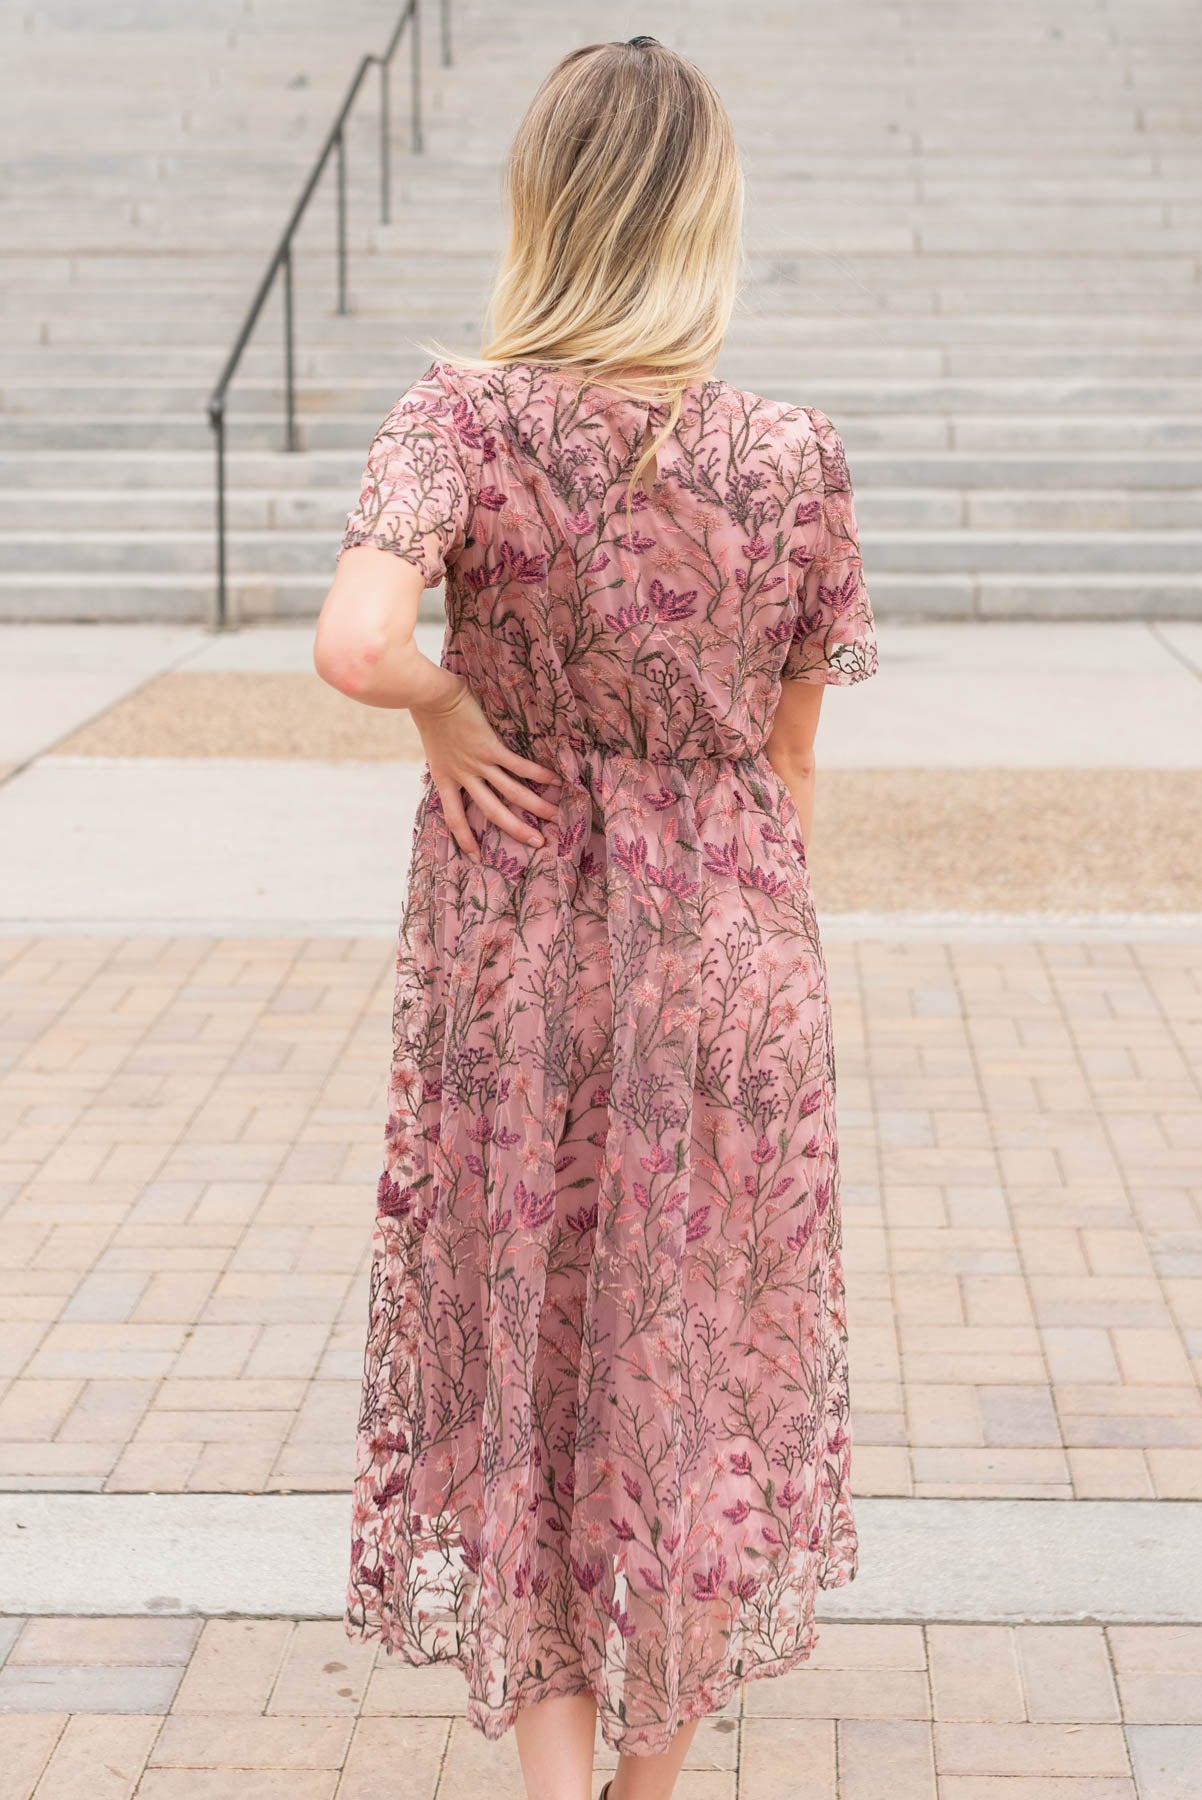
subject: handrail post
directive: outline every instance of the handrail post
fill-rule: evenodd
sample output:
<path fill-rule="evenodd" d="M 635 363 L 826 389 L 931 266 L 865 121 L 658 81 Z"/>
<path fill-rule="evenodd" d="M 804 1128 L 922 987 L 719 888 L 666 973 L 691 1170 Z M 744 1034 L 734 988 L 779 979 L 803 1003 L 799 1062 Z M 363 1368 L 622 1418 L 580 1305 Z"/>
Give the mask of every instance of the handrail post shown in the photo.
<path fill-rule="evenodd" d="M 441 57 L 442 65 L 449 67 L 452 63 L 450 0 L 440 0 L 441 32 Z"/>
<path fill-rule="evenodd" d="M 411 97 L 412 117 L 412 148 L 415 153 L 422 153 L 424 146 L 421 107 L 421 35 L 420 31 L 421 13 L 419 0 L 410 0 L 411 35 L 410 42 Z"/>
<path fill-rule="evenodd" d="M 380 219 L 382 224 L 389 224 L 391 220 L 391 128 L 390 105 L 390 63 L 382 57 L 380 63 Z"/>
<path fill-rule="evenodd" d="M 228 603 L 226 519 L 225 419 L 224 398 L 211 402 L 209 411 L 210 423 L 214 432 L 216 459 L 216 508 L 215 513 L 216 535 L 216 609 L 211 628 L 219 631 L 224 630 L 228 622 Z"/>
<path fill-rule="evenodd" d="M 285 380 L 286 432 L 285 447 L 290 453 L 298 450 L 295 410 L 294 320 L 293 272 L 292 245 L 289 241 L 283 260 L 283 276 Z"/>
<path fill-rule="evenodd" d="M 345 137 L 344 131 L 340 131 L 336 141 L 337 238 L 337 313 L 344 316 L 348 311 L 347 296 L 347 171 Z"/>

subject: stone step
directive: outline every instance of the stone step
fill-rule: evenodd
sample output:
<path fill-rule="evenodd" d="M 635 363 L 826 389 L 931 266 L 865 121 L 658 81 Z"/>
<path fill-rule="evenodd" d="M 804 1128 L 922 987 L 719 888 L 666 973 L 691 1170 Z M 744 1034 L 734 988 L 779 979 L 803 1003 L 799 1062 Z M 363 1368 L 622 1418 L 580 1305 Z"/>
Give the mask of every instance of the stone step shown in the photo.
<path fill-rule="evenodd" d="M 1187 348 L 1202 344 L 1202 323 L 1196 301 L 1182 304 L 1181 313 L 1170 320 L 1122 311 L 1110 316 L 1101 306 L 1088 322 L 1079 320 L 1079 293 L 1073 303 L 1068 295 L 1062 318 L 1046 309 L 1036 315 L 1016 312 L 1010 320 L 994 314 L 985 328 L 970 318 L 952 319 L 933 312 L 881 311 L 856 313 L 849 307 L 840 316 L 817 319 L 807 328 L 796 327 L 793 309 L 758 304 L 755 318 L 744 315 L 738 321 L 738 338 L 745 344 L 779 338 L 813 347 L 815 357 L 824 355 L 827 346 L 937 345 L 973 351 L 976 346 L 1017 348 L 1028 343 L 1042 350 L 1064 342 L 1076 355 L 1090 342 Z M 480 341 L 474 314 L 449 312 L 407 320 L 402 331 L 394 318 L 356 313 L 350 318 L 337 319 L 315 309 L 303 314 L 297 340 L 298 350 L 326 343 L 361 343 L 365 357 L 394 354 L 399 343 L 435 338 L 458 350 L 474 351 Z M 48 321 L 27 312 L 0 322 L 0 334 L 8 344 L 73 348 L 128 344 L 132 328 L 129 316 L 93 314 L 82 308 L 78 317 Z M 136 319 L 136 336 L 143 346 L 190 346 L 214 340 L 214 318 L 170 312 Z M 218 333 L 214 372 L 221 368 L 241 320 L 230 318 Z M 274 317 L 262 322 L 266 342 L 279 338 Z"/>
<path fill-rule="evenodd" d="M 1003 571 L 1014 576 L 1031 573 L 1164 575 L 1202 573 L 1202 531 L 1060 531 L 956 529 L 947 530 L 879 529 L 869 521 L 860 530 L 866 564 L 873 572 L 931 572 L 935 574 Z M 134 536 L 123 530 L 58 529 L 48 532 L 13 530 L 0 537 L 0 571 L 50 574 L 71 572 L 204 573 L 214 567 L 213 529 L 185 530 L 173 521 L 144 525 Z M 285 524 L 266 530 L 231 529 L 227 536 L 229 567 L 241 573 L 310 571 L 328 566 L 348 507 L 344 504 L 329 514 L 320 528 L 307 529 Z"/>
<path fill-rule="evenodd" d="M 1122 506 L 1126 495 L 1166 492 L 1194 496 L 1202 486 L 1202 453 L 1164 451 L 1024 451 L 1005 453 L 982 447 L 890 450 L 855 444 L 854 473 L 857 493 L 877 489 L 934 489 L 962 494 L 967 506 L 976 492 L 1008 494 L 1042 491 L 1055 503 L 1083 488 L 1111 495 L 1113 504 Z M 6 449 L 0 443 L 0 487 L 61 494 L 96 487 L 154 491 L 210 483 L 213 471 L 212 443 L 208 439 L 199 450 L 158 449 L 137 445 L 130 448 Z M 228 454 L 229 489 L 271 487 L 285 493 L 317 487 L 345 490 L 360 476 L 369 442 L 366 438 L 350 446 L 290 454 L 274 446 L 261 450 L 233 447 Z"/>
<path fill-rule="evenodd" d="M 1106 379 L 1086 376 L 1024 380 L 1008 377 L 926 376 L 912 379 L 847 375 L 821 386 L 822 407 L 833 416 L 848 417 L 939 413 L 955 431 L 957 415 L 1041 412 L 1068 418 L 1091 413 L 1139 415 L 1181 414 L 1185 421 L 1202 413 L 1202 383 L 1169 378 L 1161 381 Z M 33 418 L 61 411 L 68 392 L 89 415 L 156 420 L 190 412 L 203 413 L 212 381 L 181 382 L 153 378 L 108 383 L 71 376 L 63 380 L 11 379 L 0 384 L 0 420 Z M 294 389 L 297 412 L 312 417 L 347 415 L 372 419 L 391 406 L 398 390 L 392 377 L 362 373 L 327 384 L 308 376 L 299 378 Z M 281 416 L 286 394 L 281 381 L 241 375 L 229 392 L 228 412 L 249 418 Z M 799 395 L 789 358 L 781 357 L 774 373 L 757 357 L 758 381 L 746 383 L 750 391 L 793 400 Z"/>
<path fill-rule="evenodd" d="M 1180 533 L 1202 531 L 1202 489 L 1138 492 L 1125 489 L 998 491 L 963 492 L 949 488 L 879 487 L 857 482 L 857 510 L 864 532 L 877 544 L 883 532 L 1123 532 Z M 199 473 L 196 484 L 186 488 L 149 490 L 140 482 L 124 488 L 75 490 L 70 503 L 71 532 L 115 531 L 137 536 L 153 519 L 156 529 L 185 533 L 212 533 L 215 499 Z M 351 508 L 357 484 L 357 470 L 348 463 L 342 483 L 296 491 L 277 484 L 258 489 L 234 484 L 227 493 L 227 518 L 232 529 L 243 531 L 308 530 L 328 533 Z M 50 486 L 0 489 L 0 533 L 62 534 L 63 500 L 58 483 Z"/>
<path fill-rule="evenodd" d="M 865 450 L 1002 449 L 1069 453 L 1099 452 L 1107 445 L 1122 445 L 1129 451 L 1202 451 L 1202 414 L 1124 416 L 1120 414 L 971 414 L 952 421 L 937 413 L 857 414 L 850 408 L 825 405 L 823 391 L 811 385 L 804 390 L 804 402 L 835 415 L 850 452 L 859 458 Z M 87 414 L 72 420 L 74 447 L 102 451 L 112 449 L 202 450 L 211 440 L 210 427 L 198 408 L 195 413 L 134 416 Z M 298 436 L 301 450 L 365 449 L 382 417 L 383 406 L 361 414 L 315 414 L 299 419 Z M 61 420 L 44 416 L 0 416 L 0 451 L 51 450 L 62 440 Z M 239 447 L 267 449 L 282 444 L 282 415 L 243 412 L 233 420 L 232 434 Z M 791 403 L 802 403 L 802 391 L 781 382 L 776 396 Z"/>
<path fill-rule="evenodd" d="M 782 363 L 792 373 L 813 359 L 827 375 L 850 381 L 904 380 L 933 382 L 939 380 L 1089 383 L 1101 385 L 1117 382 L 1197 383 L 1202 377 L 1202 348 L 1084 349 L 1074 355 L 1066 350 L 1013 347 L 963 349 L 905 346 L 816 347 L 799 334 L 774 341 L 730 338 L 723 348 L 720 372 L 724 378 L 757 393 L 774 381 Z M 118 382 L 124 392 L 137 385 L 174 381 L 191 383 L 191 391 L 208 395 L 229 346 L 215 339 L 210 343 L 169 348 L 150 346 L 0 348 L 0 387 Z M 296 347 L 295 364 L 298 380 L 363 386 L 369 378 L 362 344 L 314 344 L 310 339 Z M 239 367 L 235 391 L 255 382 L 278 383 L 281 346 L 265 342 L 248 348 Z M 373 385 L 389 378 L 400 384 L 422 372 L 428 359 L 407 351 L 396 355 L 384 375 L 370 376 Z"/>
<path fill-rule="evenodd" d="M 823 257 L 816 257 L 807 241 L 775 232 L 750 241 L 750 282 L 760 305 L 779 292 L 795 307 L 803 294 L 807 310 L 823 312 L 823 295 L 836 294 L 840 304 L 825 308 L 834 313 L 891 310 L 924 295 L 963 296 L 963 310 L 1021 312 L 1038 305 L 1059 312 L 1081 310 L 1082 291 L 1091 294 L 1090 314 L 1096 318 L 1097 302 L 1171 316 L 1179 311 L 1196 284 L 1197 228 L 1188 226 L 1179 252 L 1138 254 L 1133 246 L 1120 244 L 1111 257 L 1025 258 L 1019 253 L 988 255 L 966 244 L 960 254 L 913 253 L 909 233 L 863 249 L 850 242 L 824 242 Z M 4 297 L 7 313 L 33 309 L 48 316 L 67 315 L 88 303 L 100 310 L 129 303 L 131 292 L 140 299 L 139 313 L 150 314 L 164 299 L 191 297 L 193 312 L 211 301 L 227 300 L 233 311 L 243 311 L 274 246 L 271 228 L 262 234 L 263 253 L 224 281 L 199 268 L 191 281 L 185 256 L 170 257 L 154 283 L 98 280 L 76 259 L 68 286 L 47 275 Z M 422 253 L 438 223 L 434 220 L 382 256 L 371 242 L 353 250 L 347 263 L 352 291 L 365 306 L 391 303 L 395 317 L 399 281 L 409 310 L 434 297 L 441 306 L 467 283 L 483 294 L 501 246 L 457 224 L 458 244 L 449 242 L 437 269 L 424 261 Z M 331 293 L 336 263 L 332 236 L 307 266 L 297 264 L 297 290 L 302 299 L 318 290 Z"/>
<path fill-rule="evenodd" d="M 1165 620 L 1202 617 L 1202 576 L 1004 575 L 985 576 L 881 573 L 875 576 L 871 592 L 877 618 L 1120 619 L 1134 617 Z M 203 622 L 212 615 L 213 578 L 193 575 L 30 574 L 0 572 L 0 621 L 162 620 Z M 319 575 L 243 576 L 231 582 L 231 619 L 314 618 L 328 585 L 328 571 Z M 441 596 L 436 590 L 424 596 L 420 617 L 434 622 L 446 617 Z"/>
<path fill-rule="evenodd" d="M 921 222 L 899 225 L 899 210 L 909 219 L 912 207 L 900 198 L 875 218 L 847 221 L 846 208 L 832 208 L 828 216 L 813 214 L 802 191 L 791 205 L 750 215 L 745 232 L 746 270 L 752 282 L 772 277 L 774 262 L 799 262 L 807 283 L 820 276 L 831 254 L 850 259 L 858 273 L 901 286 L 946 282 L 1012 280 L 1023 288 L 1056 287 L 1085 270 L 1105 283 L 1141 279 L 1160 267 L 1188 282 L 1197 239 L 1174 245 L 1166 234 L 1132 239 L 1116 229 L 1099 233 L 1099 247 L 1022 252 L 1023 233 L 1014 244 L 978 243 L 965 235 L 937 245 L 920 242 Z M 256 219 L 227 222 L 249 248 L 236 262 L 218 253 L 230 236 L 211 245 L 196 237 L 186 245 L 157 245 L 149 233 L 136 250 L 114 250 L 102 236 L 92 245 L 55 241 L 48 224 L 40 237 L 23 223 L 9 253 L 35 293 L 46 290 L 67 263 L 70 281 L 104 292 L 143 288 L 149 293 L 182 284 L 193 261 L 198 289 L 209 293 L 237 289 L 265 265 L 278 233 L 258 236 Z M 381 280 L 410 268 L 416 283 L 474 269 L 487 280 L 505 237 L 492 211 L 478 221 L 463 215 L 449 195 L 419 216 L 412 207 L 394 206 L 395 223 L 384 226 L 360 196 L 348 217 L 348 252 L 352 262 L 371 262 Z M 335 259 L 334 214 L 310 213 L 302 246 L 293 251 L 297 275 L 308 275 Z M 1193 227 L 1193 211 L 1183 211 L 1177 233 Z M 138 282 L 137 261 L 146 261 L 146 281 Z M 16 234 L 6 227 L 0 237 L 8 243 Z M 278 209 L 273 218 L 282 228 L 284 213 Z"/>
<path fill-rule="evenodd" d="M 1178 349 L 1202 346 L 1202 318 L 1196 305 L 1181 304 L 1172 313 L 1146 305 L 1082 314 L 1079 288 L 1054 310 L 1044 295 L 1037 308 L 994 311 L 977 299 L 953 316 L 887 305 L 887 289 L 867 296 L 861 286 L 852 287 L 837 307 L 818 310 L 772 292 L 761 282 L 744 294 L 727 339 L 731 346 L 755 343 L 862 347 L 873 350 L 891 347 L 933 346 L 950 353 L 1033 348 L 1044 353 L 1061 347 L 1073 355 L 1115 351 L 1123 346 Z M 71 313 L 57 318 L 36 313 L 28 298 L 0 297 L 6 341 L 68 346 L 113 343 L 126 348 L 134 336 L 142 348 L 176 341 L 188 348 L 213 343 L 221 362 L 249 306 L 252 281 L 229 306 L 217 308 L 178 298 L 150 309 L 126 296 L 125 307 L 90 305 L 86 293 L 73 296 Z M 358 346 L 367 354 L 430 338 L 464 338 L 463 349 L 480 345 L 479 311 L 463 280 L 448 281 L 445 291 L 430 298 L 410 292 L 402 326 L 395 314 L 395 288 L 391 313 L 364 311 L 352 286 L 350 314 L 337 315 L 333 290 L 326 285 L 301 292 L 298 304 L 298 344 Z M 266 341 L 278 340 L 277 296 L 260 323 Z M 132 303 L 137 332 L 130 327 Z"/>
<path fill-rule="evenodd" d="M 883 194 L 871 209 L 857 209 L 850 193 L 845 205 L 833 194 L 810 206 L 808 189 L 799 183 L 794 195 L 752 196 L 746 214 L 748 247 L 762 255 L 779 246 L 799 255 L 821 241 L 824 252 L 870 259 L 898 254 L 895 273 L 901 282 L 919 279 L 927 263 L 953 274 L 963 270 L 964 258 L 980 259 L 983 277 L 1005 263 L 1020 267 L 1024 243 L 1041 262 L 1026 267 L 1027 281 L 1052 281 L 1081 263 L 1115 276 L 1123 257 L 1188 263 L 1196 248 L 1194 202 L 1187 193 L 1150 187 L 1143 197 L 1090 211 L 1066 198 L 1059 209 L 1034 200 L 1027 209 L 983 201 L 980 211 L 948 220 L 951 203 L 917 204 L 905 183 Z M 216 219 L 202 214 L 194 226 L 186 218 L 204 204 L 200 195 L 157 216 L 145 201 L 75 217 L 56 204 L 54 194 L 39 197 L 37 207 L 0 206 L 0 246 L 16 257 L 66 255 L 85 260 L 118 253 L 129 259 L 197 256 L 216 265 L 231 239 Z M 390 221 L 383 221 L 373 175 L 348 200 L 348 244 L 353 253 L 427 254 L 435 231 L 447 237 L 449 251 L 494 255 L 504 244 L 505 228 L 490 208 L 461 204 L 452 192 L 418 203 L 393 194 Z M 259 242 L 261 258 L 272 246 L 287 215 L 279 201 L 302 185 L 300 171 L 278 177 L 273 199 L 232 211 L 227 223 L 248 246 Z M 308 223 L 308 243 L 332 241 L 334 233 L 317 222 L 334 216 L 332 204 L 322 201 Z M 1076 211 L 1079 222 L 1059 238 L 1054 219 Z M 236 182 L 241 172 L 232 165 L 225 179 Z M 873 172 L 864 170 L 862 184 L 873 184 Z M 804 206 L 807 224 L 800 228 L 797 215 Z"/>
<path fill-rule="evenodd" d="M 153 518 L 156 528 L 183 533 L 212 533 L 214 526 L 214 497 L 198 468 L 194 485 L 184 488 L 157 488 L 148 501 L 148 488 L 137 482 L 125 488 L 92 487 L 72 494 L 69 507 L 71 532 L 118 532 L 135 538 Z M 276 529 L 329 530 L 348 511 L 354 500 L 354 474 L 350 470 L 340 486 L 295 492 L 273 485 L 259 489 L 232 487 L 227 498 L 227 518 L 232 528 L 244 531 L 266 531 Z M 0 489 L 0 533 L 63 535 L 64 501 L 57 487 Z"/>
<path fill-rule="evenodd" d="M 1046 222 L 1052 207 L 1075 207 L 1144 238 L 1189 223 L 1197 207 L 1196 169 L 1170 174 L 1153 167 L 1141 174 L 1041 173 L 1038 161 L 1030 170 L 963 172 L 958 157 L 914 159 L 903 170 L 889 160 L 815 160 L 802 176 L 792 164 L 772 163 L 762 151 L 756 155 L 756 179 L 748 197 L 748 219 L 754 226 L 766 214 L 794 207 L 800 194 L 807 197 L 807 218 L 894 225 L 903 206 L 907 221 L 944 218 L 944 211 Z M 307 161 L 291 158 L 269 161 L 248 154 L 178 159 L 170 171 L 172 205 L 203 206 L 228 181 L 237 180 L 245 192 L 262 191 L 252 211 L 278 217 L 280 196 L 291 196 L 308 173 Z M 409 154 L 406 118 L 395 129 L 391 198 L 394 219 L 428 215 L 435 195 L 481 219 L 493 237 L 496 223 L 481 195 L 480 169 L 465 162 Z M 81 204 L 77 168 L 37 180 L 38 202 L 55 206 L 54 232 L 41 221 L 36 239 L 20 235 L 35 208 L 0 202 L 0 229 L 17 254 L 87 248 L 93 237 L 77 242 L 74 218 L 88 219 Z M 131 197 L 168 172 L 163 159 L 131 159 L 132 168 L 101 169 L 89 158 L 88 194 L 93 203 L 125 215 L 131 227 L 145 214 L 146 201 Z M 380 221 L 376 145 L 366 141 L 348 160 L 362 178 L 352 188 L 350 213 L 357 230 Z M 239 260 L 219 238 L 203 247 L 190 238 L 184 247 L 198 258 L 233 269 L 247 265 L 249 250 Z M 313 203 L 315 216 L 332 215 L 333 198 L 322 189 Z M 17 161 L 9 161 L 10 184 L 19 184 L 23 175 Z M 1091 226 L 1090 244 L 1099 248 L 1109 247 Z"/>
<path fill-rule="evenodd" d="M 174 527 L 141 529 L 135 536 L 122 531 L 59 531 L 47 534 L 20 531 L 6 533 L 0 541 L 0 570 L 9 576 L 25 572 L 48 578 L 67 577 L 75 571 L 96 577 L 126 573 L 146 578 L 185 576 L 209 578 L 215 565 L 214 531 L 211 521 L 206 528 L 190 531 Z M 284 576 L 330 572 L 337 549 L 339 534 L 347 508 L 344 504 L 340 513 L 330 513 L 323 529 L 230 530 L 227 537 L 228 566 L 233 574 Z"/>
<path fill-rule="evenodd" d="M 945 208 L 930 204 L 929 190 L 939 179 L 916 168 L 900 181 L 883 168 L 859 167 L 839 179 L 817 167 L 789 189 L 772 190 L 758 177 L 750 193 L 745 235 L 752 267 L 782 248 L 796 257 L 808 254 L 831 233 L 903 235 L 915 267 L 892 266 L 900 280 L 924 267 L 961 271 L 965 254 L 980 249 L 961 231 L 940 247 L 921 234 L 925 213 L 942 218 Z M 37 209 L 42 222 L 10 219 L 3 235 L 14 263 L 35 290 L 56 279 L 85 280 L 98 288 L 172 285 L 191 266 L 201 288 L 228 288 L 253 280 L 275 242 L 239 229 L 240 250 L 230 251 L 230 232 L 207 243 L 193 234 L 180 246 L 139 243 L 136 249 L 108 240 L 74 243 L 69 216 L 59 204 L 47 218 L 44 198 Z M 377 255 L 383 267 L 409 261 L 418 271 L 439 270 L 448 260 L 490 267 L 502 234 L 495 207 L 479 198 L 483 174 L 490 185 L 494 170 L 464 169 L 462 194 L 419 158 L 412 182 L 393 180 L 393 224 L 381 223 L 377 191 L 369 179 L 348 194 L 348 246 L 352 256 Z M 1135 235 L 1121 231 L 1113 207 L 1099 205 L 1091 192 L 1034 198 L 1020 222 L 1042 217 L 1050 237 L 1050 224 L 1069 208 L 1094 220 L 1088 258 L 1109 269 L 1127 252 L 1127 243 L 1160 245 L 1158 232 L 1196 225 L 1198 165 L 1181 174 L 1176 194 L 1144 183 L 1124 205 Z M 297 271 L 308 274 L 333 254 L 333 196 L 319 187 L 294 255 Z M 965 177 L 958 191 L 966 216 L 986 225 L 1014 211 L 992 201 L 980 178 Z M 287 178 L 272 173 L 262 178 L 271 198 L 266 210 L 282 226 L 292 188 Z M 985 249 L 990 259 L 1021 269 L 1029 232 L 1009 247 L 995 238 Z M 210 198 L 223 179 L 246 179 L 241 158 L 205 180 L 194 204 Z M 1046 255 L 1052 270 L 1081 256 L 1061 237 Z M 437 229 L 412 245 L 409 227 L 428 219 Z M 868 187 L 879 197 L 867 208 L 861 198 Z M 94 203 L 83 217 L 94 222 L 98 209 Z M 1027 259 L 1032 277 L 1040 270 Z"/>

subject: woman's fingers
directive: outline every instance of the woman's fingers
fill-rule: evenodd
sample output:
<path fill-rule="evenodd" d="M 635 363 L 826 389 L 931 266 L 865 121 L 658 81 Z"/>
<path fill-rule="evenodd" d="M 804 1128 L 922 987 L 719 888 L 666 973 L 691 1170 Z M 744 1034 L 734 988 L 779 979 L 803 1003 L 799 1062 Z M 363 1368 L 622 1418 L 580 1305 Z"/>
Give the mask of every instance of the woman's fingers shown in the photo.
<path fill-rule="evenodd" d="M 557 803 L 544 795 L 535 793 L 504 768 L 499 765 L 487 772 L 485 778 L 505 796 L 543 818 L 552 819 L 557 815 Z"/>
<path fill-rule="evenodd" d="M 479 858 L 479 847 L 469 825 L 462 799 L 461 784 L 452 777 L 444 783 L 436 781 L 445 820 L 455 841 L 464 852 L 475 860 Z"/>
<path fill-rule="evenodd" d="M 471 857 L 479 857 L 479 846 L 471 830 L 462 798 L 464 790 L 475 800 L 482 813 L 523 844 L 537 846 L 545 843 L 544 835 L 505 804 L 506 798 L 539 818 L 553 820 L 557 812 L 556 800 L 534 791 L 525 783 L 534 780 L 544 783 L 562 782 L 561 772 L 510 751 L 502 742 L 472 768 L 435 776 L 446 822 L 456 843 Z"/>
<path fill-rule="evenodd" d="M 464 786 L 485 815 L 520 841 L 527 844 L 540 845 L 545 841 L 541 833 L 528 825 L 508 808 L 493 791 L 484 778 L 478 775 L 467 777 Z"/>
<path fill-rule="evenodd" d="M 501 742 L 496 750 L 496 759 L 527 779 L 539 781 L 557 781 L 562 779 L 560 772 L 527 758 L 511 750 Z"/>
<path fill-rule="evenodd" d="M 498 783 L 511 798 L 518 799 L 542 817 L 553 818 L 557 809 L 554 801 L 549 800 L 542 804 L 543 796 L 532 797 L 528 789 L 523 788 L 515 789 L 512 784 L 513 776 L 521 777 L 523 782 L 534 781 L 541 783 L 562 783 L 563 778 L 559 771 L 540 764 L 511 750 L 501 742 L 495 752 L 496 772 L 488 777 L 495 780 L 497 775 L 508 776 L 508 784 Z"/>

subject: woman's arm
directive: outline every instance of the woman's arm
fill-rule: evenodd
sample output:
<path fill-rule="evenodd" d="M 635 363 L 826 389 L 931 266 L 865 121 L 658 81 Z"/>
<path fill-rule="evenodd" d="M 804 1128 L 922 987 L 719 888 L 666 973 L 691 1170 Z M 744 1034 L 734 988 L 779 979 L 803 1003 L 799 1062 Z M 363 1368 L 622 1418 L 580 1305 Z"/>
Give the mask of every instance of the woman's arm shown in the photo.
<path fill-rule="evenodd" d="M 544 838 L 501 801 L 499 795 L 542 818 L 556 817 L 555 802 L 531 791 L 525 783 L 558 781 L 558 772 L 517 754 L 498 736 L 464 679 L 427 658 L 413 640 L 424 583 L 423 571 L 405 558 L 366 544 L 343 550 L 317 624 L 313 654 L 315 670 L 326 683 L 363 704 L 411 710 L 451 834 L 468 855 L 478 857 L 480 851 L 467 819 L 461 791 L 466 789 L 485 815 L 526 844 L 542 844 Z"/>
<path fill-rule="evenodd" d="M 782 686 L 771 732 L 764 747 L 769 761 L 788 788 L 796 806 L 804 843 L 808 850 L 812 832 L 815 778 L 814 746 L 825 683 L 805 680 L 784 680 Z"/>
<path fill-rule="evenodd" d="M 315 670 L 325 682 L 357 701 L 369 705 L 417 710 L 432 704 L 448 705 L 467 684 L 458 676 L 434 663 L 419 650 L 414 635 L 424 583 L 420 569 L 413 563 L 372 546 L 358 546 L 342 551 L 317 623 L 313 655 Z"/>

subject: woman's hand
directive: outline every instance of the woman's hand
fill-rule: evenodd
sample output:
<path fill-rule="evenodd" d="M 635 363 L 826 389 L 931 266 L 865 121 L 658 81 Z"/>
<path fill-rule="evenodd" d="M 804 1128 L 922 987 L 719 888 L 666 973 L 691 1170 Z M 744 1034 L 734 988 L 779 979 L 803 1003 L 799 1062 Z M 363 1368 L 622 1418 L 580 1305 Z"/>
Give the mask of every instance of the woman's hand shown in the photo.
<path fill-rule="evenodd" d="M 485 815 L 524 844 L 542 845 L 544 838 L 505 804 L 505 799 L 548 820 L 556 815 L 555 803 L 528 789 L 525 781 L 560 782 L 560 774 L 512 751 L 494 730 L 466 680 L 422 654 L 413 638 L 424 584 L 422 571 L 412 562 L 369 544 L 343 550 L 319 620 L 313 657 L 318 674 L 332 686 L 363 704 L 409 709 L 417 727 L 452 836 L 466 854 L 478 860 L 480 851 L 468 823 L 462 794 L 465 789 Z"/>
<path fill-rule="evenodd" d="M 559 773 L 520 755 L 508 747 L 493 728 L 465 680 L 460 686 L 449 701 L 409 709 L 418 729 L 447 823 L 456 842 L 471 858 L 479 859 L 479 848 L 468 823 L 461 790 L 466 790 L 486 816 L 526 845 L 542 845 L 546 839 L 506 805 L 500 795 L 547 820 L 556 817 L 555 803 L 525 786 L 524 781 L 559 782 Z"/>

